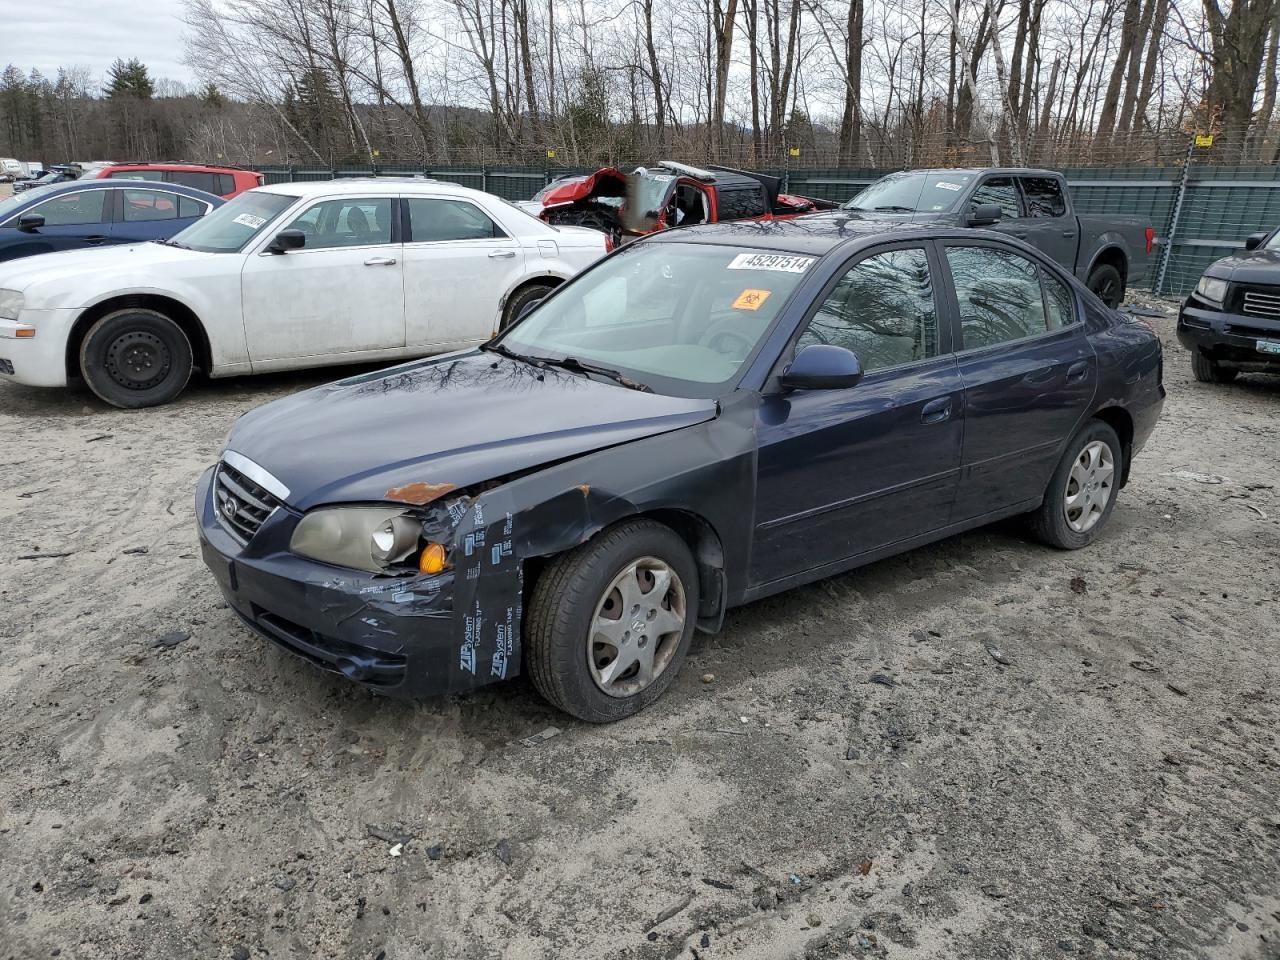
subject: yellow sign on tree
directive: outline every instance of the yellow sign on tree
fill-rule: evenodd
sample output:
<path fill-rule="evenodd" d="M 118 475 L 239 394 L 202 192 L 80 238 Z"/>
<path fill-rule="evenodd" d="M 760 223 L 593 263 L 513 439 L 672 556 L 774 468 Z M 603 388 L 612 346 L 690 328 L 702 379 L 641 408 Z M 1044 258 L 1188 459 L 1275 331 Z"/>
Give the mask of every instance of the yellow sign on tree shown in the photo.
<path fill-rule="evenodd" d="M 799 147 L 790 147 L 789 150 L 789 156 L 794 157 L 799 157 L 801 152 Z"/>
<path fill-rule="evenodd" d="M 554 159 L 556 156 L 556 151 L 553 149 L 546 149 L 546 157 L 549 159 Z"/>
<path fill-rule="evenodd" d="M 1197 134 L 1194 141 L 1197 148 L 1208 148 L 1212 146 L 1214 141 L 1214 136 L 1211 134 Z"/>

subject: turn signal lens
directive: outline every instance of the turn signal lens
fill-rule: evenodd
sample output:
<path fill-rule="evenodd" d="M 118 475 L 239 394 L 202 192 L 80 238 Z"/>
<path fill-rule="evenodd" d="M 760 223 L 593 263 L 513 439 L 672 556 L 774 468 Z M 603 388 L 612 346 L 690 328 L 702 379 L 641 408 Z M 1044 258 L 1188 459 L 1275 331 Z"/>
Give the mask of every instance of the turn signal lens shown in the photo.
<path fill-rule="evenodd" d="M 429 543 L 421 552 L 418 566 L 421 573 L 428 574 L 438 574 L 446 568 L 446 552 L 444 546 L 438 543 Z"/>
<path fill-rule="evenodd" d="M 17 327 L 14 332 L 14 336 L 17 338 L 33 338 L 36 334 L 36 329 L 33 327 Z"/>

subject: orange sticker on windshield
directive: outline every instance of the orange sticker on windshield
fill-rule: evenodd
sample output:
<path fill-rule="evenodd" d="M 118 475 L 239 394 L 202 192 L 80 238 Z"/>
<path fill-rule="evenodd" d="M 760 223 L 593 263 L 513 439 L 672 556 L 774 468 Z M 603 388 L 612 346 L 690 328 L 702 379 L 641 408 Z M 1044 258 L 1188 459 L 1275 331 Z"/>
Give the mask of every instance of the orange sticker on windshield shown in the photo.
<path fill-rule="evenodd" d="M 745 289 L 732 304 L 733 309 L 749 310 L 753 311 L 758 310 L 771 295 L 771 291 L 758 289 Z"/>

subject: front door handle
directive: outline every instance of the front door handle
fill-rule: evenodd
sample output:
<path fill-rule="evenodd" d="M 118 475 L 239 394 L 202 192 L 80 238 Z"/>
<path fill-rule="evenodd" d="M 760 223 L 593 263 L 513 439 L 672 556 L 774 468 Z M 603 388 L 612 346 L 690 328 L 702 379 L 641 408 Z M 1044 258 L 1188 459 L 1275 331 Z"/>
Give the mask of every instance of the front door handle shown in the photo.
<path fill-rule="evenodd" d="M 394 265 L 398 262 L 395 258 L 385 257 L 375 257 L 364 260 L 364 265 L 373 266 L 385 266 Z"/>
<path fill-rule="evenodd" d="M 1086 378 L 1089 372 L 1089 363 L 1085 360 L 1081 360 L 1071 364 L 1066 373 L 1067 380 L 1078 380 Z"/>
<path fill-rule="evenodd" d="M 1064 238 L 1073 239 L 1077 234 L 1073 231 L 1066 231 L 1064 230 L 1062 234 Z"/>
<path fill-rule="evenodd" d="M 928 402 L 923 407 L 921 413 L 921 423 L 926 424 L 938 423 L 946 421 L 950 418 L 952 410 L 952 397 L 943 397 Z"/>
<path fill-rule="evenodd" d="M 493 250 L 487 256 L 492 259 L 507 259 L 515 257 L 515 251 L 509 250 Z"/>
<path fill-rule="evenodd" d="M 92 235 L 84 238 L 85 242 L 91 245 L 98 245 L 104 243 L 108 238 L 104 235 Z"/>

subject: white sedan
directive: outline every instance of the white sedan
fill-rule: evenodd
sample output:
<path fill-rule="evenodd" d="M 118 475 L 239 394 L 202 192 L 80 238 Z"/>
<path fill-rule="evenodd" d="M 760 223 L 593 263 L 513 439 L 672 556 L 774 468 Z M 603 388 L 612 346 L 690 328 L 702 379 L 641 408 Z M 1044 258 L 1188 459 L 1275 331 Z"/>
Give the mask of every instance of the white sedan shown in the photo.
<path fill-rule="evenodd" d="M 0 378 L 34 386 L 62 386 L 80 376 L 102 400 L 126 408 L 156 405 L 177 397 L 195 367 L 214 377 L 441 353 L 478 344 L 518 317 L 524 309 L 607 252 L 607 237 L 591 229 L 550 226 L 492 195 L 441 181 L 381 179 L 278 184 L 246 192 L 166 242 L 43 255 L 0 267 Z"/>

